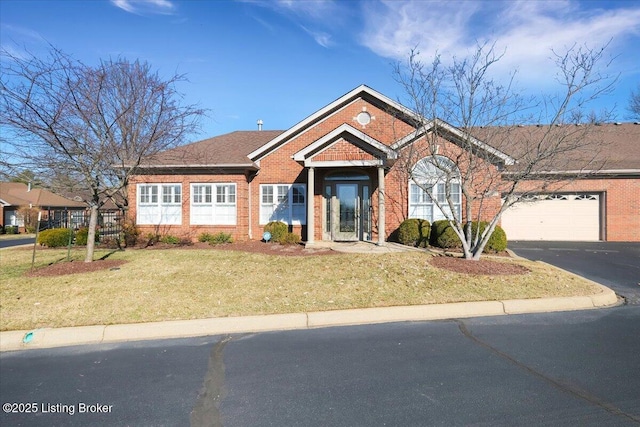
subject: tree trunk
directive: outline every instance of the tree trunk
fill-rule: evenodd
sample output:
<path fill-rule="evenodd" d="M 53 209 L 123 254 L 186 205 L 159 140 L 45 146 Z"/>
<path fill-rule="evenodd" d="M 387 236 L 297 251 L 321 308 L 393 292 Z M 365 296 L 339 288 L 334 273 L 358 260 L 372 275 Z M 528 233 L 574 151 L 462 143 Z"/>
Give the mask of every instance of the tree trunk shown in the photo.
<path fill-rule="evenodd" d="M 95 247 L 95 240 L 97 224 L 98 216 L 98 204 L 92 204 L 90 210 L 90 217 L 88 233 L 87 242 L 87 250 L 85 260 L 85 262 L 93 262 L 93 258 Z"/>

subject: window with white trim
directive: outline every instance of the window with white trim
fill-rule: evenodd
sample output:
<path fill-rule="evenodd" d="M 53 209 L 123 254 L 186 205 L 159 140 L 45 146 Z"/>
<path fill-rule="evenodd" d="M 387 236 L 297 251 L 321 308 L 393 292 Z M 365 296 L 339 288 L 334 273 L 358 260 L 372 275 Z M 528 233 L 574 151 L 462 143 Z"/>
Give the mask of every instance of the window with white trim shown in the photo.
<path fill-rule="evenodd" d="M 181 184 L 137 184 L 137 224 L 144 225 L 180 225 L 182 221 L 182 189 Z"/>
<path fill-rule="evenodd" d="M 425 219 L 430 222 L 455 217 L 461 219 L 461 189 L 459 181 L 459 170 L 451 160 L 442 156 L 430 156 L 419 161 L 415 166 L 412 172 L 412 178 L 409 184 L 409 218 L 416 218 Z M 453 208 L 453 212 L 447 200 L 447 191 Z"/>
<path fill-rule="evenodd" d="M 281 221 L 291 225 L 302 225 L 306 224 L 306 184 L 264 184 L 260 186 L 260 224 L 266 224 L 271 221 Z"/>
<path fill-rule="evenodd" d="M 192 197 L 190 210 L 191 214 L 190 221 L 191 225 L 236 225 L 237 221 L 236 188 L 236 184 L 199 183 L 191 184 L 191 191 Z"/>

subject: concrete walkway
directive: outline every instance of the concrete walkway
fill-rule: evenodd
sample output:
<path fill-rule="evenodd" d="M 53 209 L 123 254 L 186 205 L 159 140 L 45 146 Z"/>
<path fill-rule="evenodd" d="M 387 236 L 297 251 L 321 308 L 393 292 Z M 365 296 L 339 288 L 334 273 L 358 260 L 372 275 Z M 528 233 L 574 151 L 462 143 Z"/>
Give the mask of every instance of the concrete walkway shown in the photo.
<path fill-rule="evenodd" d="M 0 351 L 10 351 L 92 344 L 99 344 L 158 339 L 163 339 L 241 333 L 248 333 L 283 330 L 294 330 L 338 326 L 413 321 L 419 321 L 541 312 L 579 310 L 598 308 L 616 305 L 618 300 L 614 292 L 608 288 L 601 286 L 601 292 L 591 296 L 458 303 L 359 309 L 257 316 L 215 318 L 207 319 L 116 325 L 106 325 L 60 328 L 44 328 L 31 331 L 16 331 L 0 332 Z"/>
<path fill-rule="evenodd" d="M 421 249 L 392 242 L 387 242 L 383 245 L 379 245 L 373 242 L 361 241 L 347 242 L 317 241 L 310 244 L 308 242 L 304 247 L 313 249 L 320 248 L 328 248 L 336 252 L 351 253 L 389 253 L 415 251 L 425 251 L 425 249 Z"/>

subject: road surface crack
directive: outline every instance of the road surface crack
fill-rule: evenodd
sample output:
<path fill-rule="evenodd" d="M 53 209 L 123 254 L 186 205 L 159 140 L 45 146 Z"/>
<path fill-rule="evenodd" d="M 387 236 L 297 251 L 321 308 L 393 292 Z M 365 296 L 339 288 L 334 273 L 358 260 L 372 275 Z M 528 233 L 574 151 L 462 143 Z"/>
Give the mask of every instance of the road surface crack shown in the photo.
<path fill-rule="evenodd" d="M 225 369 L 223 357 L 224 348 L 228 342 L 232 340 L 232 336 L 224 336 L 213 348 L 209 360 L 207 372 L 200 392 L 196 403 L 190 415 L 190 422 L 191 426 L 196 427 L 204 426 L 219 427 L 223 427 L 219 405 L 225 394 Z"/>
<path fill-rule="evenodd" d="M 455 319 L 462 334 L 470 340 L 483 347 L 521 369 L 534 376 L 541 379 L 556 388 L 575 397 L 584 400 L 605 410 L 610 413 L 630 420 L 640 424 L 640 417 L 627 413 L 610 403 L 572 384 L 567 384 L 547 375 L 528 366 L 484 341 L 473 335 L 462 320 Z"/>

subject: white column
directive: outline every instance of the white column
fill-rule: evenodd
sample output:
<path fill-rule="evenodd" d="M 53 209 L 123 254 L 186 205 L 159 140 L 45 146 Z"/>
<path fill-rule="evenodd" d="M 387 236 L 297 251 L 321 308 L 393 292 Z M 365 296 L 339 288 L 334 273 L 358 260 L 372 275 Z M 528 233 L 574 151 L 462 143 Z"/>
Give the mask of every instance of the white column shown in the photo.
<path fill-rule="evenodd" d="M 308 167 L 307 192 L 307 244 L 312 244 L 314 241 L 314 190 L 315 176 L 313 167 Z"/>
<path fill-rule="evenodd" d="M 385 182 L 384 167 L 379 165 L 378 170 L 378 245 L 384 245 L 385 243 L 386 228 L 385 219 L 386 215 L 385 210 Z"/>

